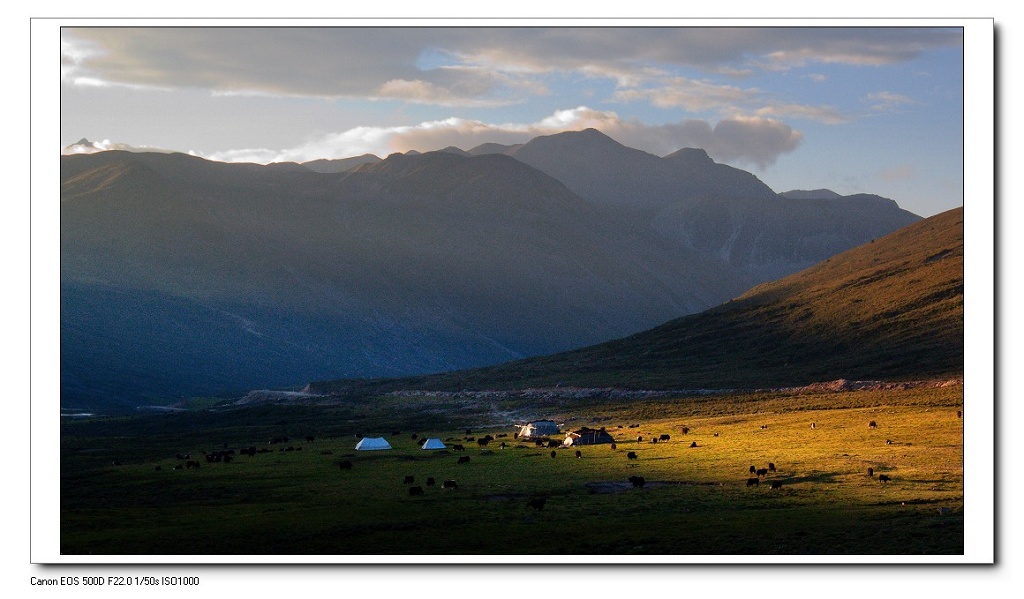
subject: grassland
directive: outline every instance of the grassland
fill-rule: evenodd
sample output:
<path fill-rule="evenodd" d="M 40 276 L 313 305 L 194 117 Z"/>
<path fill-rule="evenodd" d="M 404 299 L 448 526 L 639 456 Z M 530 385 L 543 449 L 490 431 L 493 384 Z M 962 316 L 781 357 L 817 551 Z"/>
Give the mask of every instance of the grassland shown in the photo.
<path fill-rule="evenodd" d="M 207 410 L 157 416 L 65 422 L 62 431 L 61 484 L 61 548 L 62 554 L 245 555 L 402 555 L 475 555 L 516 556 L 612 554 L 673 555 L 889 555 L 959 554 L 964 552 L 963 481 L 962 386 L 944 388 L 804 394 L 769 393 L 670 400 L 550 402 L 544 405 L 514 405 L 434 399 L 371 398 L 333 406 L 267 406 L 220 412 Z M 606 427 L 618 444 L 583 447 L 580 460 L 568 449 L 551 450 L 513 440 L 508 414 L 526 410 L 577 426 Z M 356 432 L 386 435 L 395 449 L 381 452 L 354 452 Z M 465 444 L 467 453 L 420 451 L 412 433 Z M 247 446 L 270 450 L 254 456 L 237 455 L 230 463 L 207 463 L 201 456 L 213 450 Z M 766 467 L 770 461 L 778 468 L 755 487 L 746 487 L 749 466 Z M 174 469 L 185 453 L 202 463 L 200 469 Z M 403 478 L 411 474 L 425 495 L 410 496 Z M 495 435 L 486 451 L 465 438 Z M 644 476 L 644 488 L 632 488 L 629 476 Z M 458 490 L 441 490 L 444 479 L 457 480 Z M 537 497 L 547 498 L 542 511 L 527 505 Z M 650 437 L 668 433 L 670 440 L 651 444 Z M 772 491 L 766 481 L 782 482 L 782 488 Z M 424 486 L 427 477 L 435 477 L 439 486 Z M 354 463 L 350 471 L 338 467 L 344 460 Z M 457 464 L 461 455 L 471 456 L 470 464 Z M 880 484 L 878 474 L 888 475 L 893 481 Z M 288 435 L 287 443 L 267 442 Z"/>

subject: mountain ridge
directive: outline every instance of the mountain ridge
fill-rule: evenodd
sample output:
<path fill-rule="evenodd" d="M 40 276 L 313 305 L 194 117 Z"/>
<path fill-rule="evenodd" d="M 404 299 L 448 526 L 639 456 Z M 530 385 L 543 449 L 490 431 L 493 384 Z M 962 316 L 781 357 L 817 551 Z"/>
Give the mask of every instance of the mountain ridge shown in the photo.
<path fill-rule="evenodd" d="M 623 391 L 687 390 L 793 388 L 847 380 L 893 381 L 956 380 L 963 377 L 963 208 L 957 208 L 915 223 L 877 240 L 842 253 L 822 263 L 788 277 L 754 287 L 740 297 L 700 313 L 673 320 L 646 331 L 595 346 L 475 370 L 387 381 L 321 381 L 308 383 L 306 391 L 319 394 L 378 393 L 400 390 L 434 391 L 540 389 L 539 393 L 558 393 L 557 388 L 603 389 L 608 393 Z"/>
<path fill-rule="evenodd" d="M 914 217 L 895 207 L 856 210 L 855 201 L 811 202 L 747 197 L 743 191 L 670 201 L 661 207 L 608 203 L 581 195 L 555 176 L 505 153 L 445 151 L 397 154 L 337 172 L 318 172 L 297 163 L 270 165 L 219 163 L 188 155 L 112 151 L 61 157 L 61 213 L 62 355 L 63 401 L 133 401 L 132 397 L 182 396 L 261 386 L 280 386 L 323 377 L 314 373 L 348 376 L 393 376 L 452 370 L 565 350 L 619 337 L 736 297 L 751 286 L 892 230 Z M 595 132 L 555 140 L 574 144 L 593 139 L 603 149 L 620 153 L 620 145 Z M 189 367 L 174 372 L 175 350 Z M 645 161 L 663 161 L 656 156 L 627 151 Z M 697 152 L 684 152 L 698 165 L 706 160 Z"/>

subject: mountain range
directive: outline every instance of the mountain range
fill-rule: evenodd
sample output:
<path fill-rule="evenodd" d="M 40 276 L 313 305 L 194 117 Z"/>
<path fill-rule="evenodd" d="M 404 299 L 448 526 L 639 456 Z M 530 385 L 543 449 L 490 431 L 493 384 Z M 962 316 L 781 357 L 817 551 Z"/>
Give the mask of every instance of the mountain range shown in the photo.
<path fill-rule="evenodd" d="M 676 318 L 711 308 L 757 285 L 788 275 L 920 220 L 891 200 L 869 195 L 841 196 L 826 191 L 777 194 L 750 173 L 714 162 L 702 150 L 686 148 L 662 158 L 627 147 L 592 129 L 540 137 L 516 146 L 488 144 L 466 151 L 455 149 L 302 164 L 228 164 L 182 154 L 111 151 L 61 156 L 61 405 L 127 407 L 195 396 L 335 378 L 401 376 L 463 369 L 569 350 L 628 336 Z"/>
<path fill-rule="evenodd" d="M 963 207 L 934 216 L 837 255 L 799 273 L 755 287 L 739 297 L 700 313 L 679 318 L 635 335 L 571 351 L 482 368 L 428 376 L 366 381 L 343 380 L 312 382 L 306 390 L 317 394 L 380 393 L 401 390 L 434 391 L 553 389 L 605 388 L 682 391 L 792 387 L 842 379 L 907 382 L 923 379 L 957 379 L 964 375 L 964 222 Z"/>

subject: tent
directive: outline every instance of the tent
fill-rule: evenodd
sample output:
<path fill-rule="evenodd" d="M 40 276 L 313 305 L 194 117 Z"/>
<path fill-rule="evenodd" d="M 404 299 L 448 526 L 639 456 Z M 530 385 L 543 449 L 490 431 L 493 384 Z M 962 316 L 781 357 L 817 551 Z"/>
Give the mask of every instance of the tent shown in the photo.
<path fill-rule="evenodd" d="M 603 429 L 597 430 L 584 427 L 574 432 L 567 433 L 562 445 L 566 446 L 599 444 L 610 443 L 614 442 L 614 438 Z"/>
<path fill-rule="evenodd" d="M 435 438 L 430 438 L 425 442 L 423 444 L 421 449 L 427 450 L 446 449 L 446 445 L 439 439 Z"/>
<path fill-rule="evenodd" d="M 558 424 L 550 420 L 538 420 L 526 424 L 520 427 L 519 436 L 524 438 L 537 437 L 541 437 L 549 435 L 557 435 L 559 432 Z"/>
<path fill-rule="evenodd" d="M 372 437 L 363 437 L 355 447 L 356 450 L 387 450 L 392 449 L 391 445 L 382 437 L 370 438 Z"/>

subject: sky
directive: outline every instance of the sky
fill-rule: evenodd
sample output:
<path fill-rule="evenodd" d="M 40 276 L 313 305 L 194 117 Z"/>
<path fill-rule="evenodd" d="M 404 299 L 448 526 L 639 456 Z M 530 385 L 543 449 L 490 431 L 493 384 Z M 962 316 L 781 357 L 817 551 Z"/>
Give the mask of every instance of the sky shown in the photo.
<path fill-rule="evenodd" d="M 964 62 L 963 31 L 958 28 L 890 27 L 521 27 L 499 26 L 431 27 L 65 27 L 61 29 L 61 148 L 86 138 L 105 149 L 138 148 L 186 152 L 212 160 L 266 163 L 438 149 L 453 145 L 467 150 L 483 142 L 522 143 L 536 136 L 594 127 L 623 144 L 662 156 L 684 147 L 703 147 L 713 159 L 754 173 L 776 191 L 827 188 L 842 194 L 873 193 L 896 200 L 902 207 L 925 217 L 963 204 L 963 110 Z"/>

